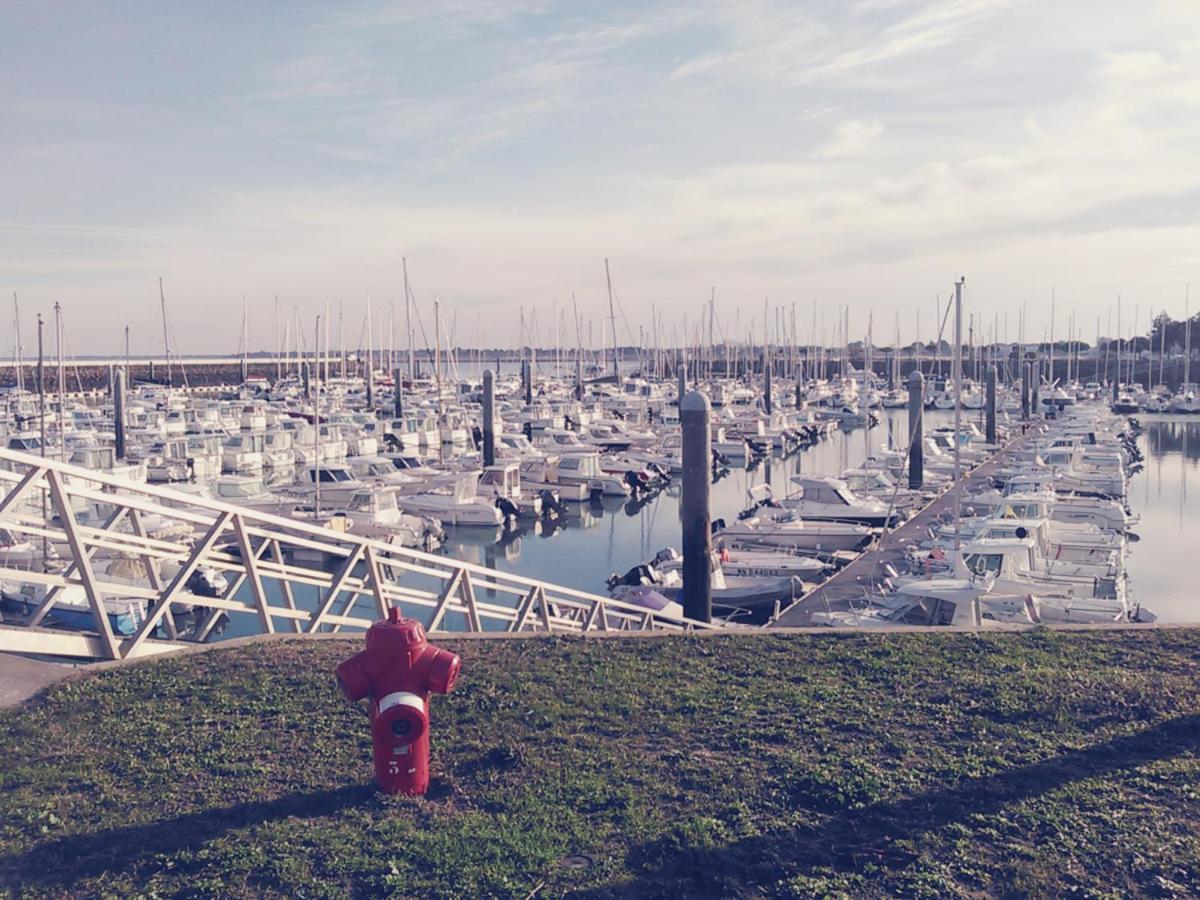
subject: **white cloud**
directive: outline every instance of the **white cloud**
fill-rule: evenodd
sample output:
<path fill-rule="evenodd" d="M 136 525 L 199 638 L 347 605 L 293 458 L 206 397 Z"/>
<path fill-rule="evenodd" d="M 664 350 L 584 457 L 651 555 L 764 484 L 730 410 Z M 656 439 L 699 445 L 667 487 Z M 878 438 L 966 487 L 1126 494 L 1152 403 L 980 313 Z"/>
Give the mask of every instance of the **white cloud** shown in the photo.
<path fill-rule="evenodd" d="M 1146 306 L 1170 303 L 1174 284 L 1191 277 L 1200 240 L 1200 66 L 1200 23 L 1178 2 L 1097 15 L 1081 3 L 1039 4 L 985 0 L 864 0 L 851 9 L 748 0 L 662 7 L 647 15 L 596 8 L 552 17 L 541 5 L 452 0 L 438 6 L 449 22 L 409 5 L 371 6 L 343 28 L 302 29 L 225 92 L 255 98 L 245 107 L 179 103 L 119 90 L 127 121 L 160 103 L 196 130 L 198 150 L 163 128 L 113 135 L 98 117 L 76 120 L 66 97 L 5 93 L 18 138 L 0 147 L 5 208 L 0 266 L 32 308 L 63 298 L 75 333 L 117 345 L 120 323 L 144 316 L 162 273 L 184 351 L 223 350 L 236 343 L 242 293 L 313 311 L 329 300 L 395 295 L 401 254 L 406 254 L 422 299 L 439 293 L 468 320 L 478 312 L 498 339 L 515 340 L 515 307 L 544 306 L 577 290 L 585 316 L 604 308 L 602 258 L 609 256 L 635 330 L 651 304 L 679 319 L 714 282 L 729 307 L 761 296 L 853 304 L 853 320 L 925 303 L 965 271 L 973 300 L 999 309 L 1058 285 L 1061 310 L 1100 304 L 1119 291 Z M 270 333 L 266 307 L 253 313 L 252 335 Z M 171 205 L 150 202 L 183 183 L 188 189 Z"/>
<path fill-rule="evenodd" d="M 860 153 L 883 133 L 885 127 L 877 118 L 868 120 L 847 120 L 838 124 L 831 139 L 818 150 L 815 155 L 824 158 L 834 158 L 855 155 Z"/>

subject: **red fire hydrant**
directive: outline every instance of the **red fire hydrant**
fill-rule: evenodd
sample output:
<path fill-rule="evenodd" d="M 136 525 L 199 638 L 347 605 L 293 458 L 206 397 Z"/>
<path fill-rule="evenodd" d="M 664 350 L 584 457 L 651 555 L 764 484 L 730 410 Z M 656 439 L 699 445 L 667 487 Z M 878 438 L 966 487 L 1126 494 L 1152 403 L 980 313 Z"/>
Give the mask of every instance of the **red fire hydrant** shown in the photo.
<path fill-rule="evenodd" d="M 387 619 L 374 623 L 367 632 L 365 649 L 337 666 L 336 675 L 343 692 L 352 702 L 371 697 L 370 716 L 376 778 L 382 790 L 390 794 L 423 795 L 429 787 L 429 696 L 431 692 L 446 693 L 454 687 L 461 661 L 457 655 L 429 644 L 420 621 L 403 619 L 399 610 L 391 608 Z"/>

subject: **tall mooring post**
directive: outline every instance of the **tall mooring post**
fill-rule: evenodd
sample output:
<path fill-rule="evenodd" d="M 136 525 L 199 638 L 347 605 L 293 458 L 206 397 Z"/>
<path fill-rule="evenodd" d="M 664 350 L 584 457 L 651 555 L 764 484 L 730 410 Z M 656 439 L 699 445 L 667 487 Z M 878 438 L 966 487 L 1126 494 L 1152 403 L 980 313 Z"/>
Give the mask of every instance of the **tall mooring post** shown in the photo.
<path fill-rule="evenodd" d="M 494 375 L 490 369 L 483 372 L 483 445 L 482 449 L 483 459 L 483 465 L 486 467 L 494 465 L 495 461 L 494 438 Z"/>
<path fill-rule="evenodd" d="M 303 393 L 306 398 L 311 398 L 312 394 L 311 389 L 311 373 L 309 364 L 306 359 L 302 364 L 301 368 Z"/>
<path fill-rule="evenodd" d="M 524 400 L 526 406 L 532 405 L 533 391 L 533 375 L 532 366 L 529 361 L 524 361 L 523 368 Z"/>
<path fill-rule="evenodd" d="M 996 416 L 996 398 L 998 373 L 996 366 L 990 366 L 987 371 L 986 384 L 986 441 L 994 445 L 997 441 Z"/>
<path fill-rule="evenodd" d="M 1041 376 L 1041 364 L 1039 360 L 1031 363 L 1030 367 L 1031 375 L 1031 393 L 1030 397 L 1031 409 L 1031 415 L 1037 418 L 1040 413 L 1039 395 Z"/>
<path fill-rule="evenodd" d="M 366 404 L 369 412 L 374 412 L 374 395 L 373 366 L 369 358 L 366 370 Z M 316 364 L 319 372 L 319 360 Z"/>
<path fill-rule="evenodd" d="M 805 391 L 803 383 L 800 379 L 797 379 L 795 383 L 795 405 L 797 410 L 803 409 L 805 402 Z"/>
<path fill-rule="evenodd" d="M 923 399 L 924 379 L 920 370 L 915 370 L 910 374 L 908 388 L 909 395 L 908 406 L 909 444 L 909 488 L 914 489 L 923 488 Z"/>
<path fill-rule="evenodd" d="M 1021 412 L 1023 420 L 1028 420 L 1030 416 L 1031 365 L 1027 362 L 1022 362 L 1020 367 L 1021 387 Z"/>
<path fill-rule="evenodd" d="M 398 367 L 393 370 L 394 393 L 393 400 L 393 414 L 396 419 L 402 418 L 403 414 L 403 385 L 401 375 L 401 369 Z"/>
<path fill-rule="evenodd" d="M 114 375 L 113 396 L 114 408 L 115 450 L 117 458 L 122 460 L 126 459 L 126 397 L 125 374 L 119 368 Z"/>
<path fill-rule="evenodd" d="M 584 396 L 584 388 L 582 368 L 582 358 L 577 354 L 576 359 L 576 381 L 575 394 L 576 400 L 582 400 Z"/>
<path fill-rule="evenodd" d="M 764 360 L 764 409 L 768 416 L 772 411 L 772 376 L 770 363 Z"/>
<path fill-rule="evenodd" d="M 683 603 L 685 616 L 694 620 L 711 623 L 712 608 L 711 593 L 711 533 L 710 510 L 711 466 L 710 437 L 710 404 L 706 395 L 697 390 L 684 395 L 679 403 L 682 434 L 682 485 L 681 492 Z"/>

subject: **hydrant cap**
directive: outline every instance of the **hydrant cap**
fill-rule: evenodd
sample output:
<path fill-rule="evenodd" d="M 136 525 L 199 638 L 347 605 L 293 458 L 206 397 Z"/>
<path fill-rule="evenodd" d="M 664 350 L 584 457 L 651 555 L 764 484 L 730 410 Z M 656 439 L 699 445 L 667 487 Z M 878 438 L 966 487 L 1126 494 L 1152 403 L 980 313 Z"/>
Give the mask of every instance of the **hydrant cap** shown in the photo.
<path fill-rule="evenodd" d="M 404 619 L 397 608 L 391 608 L 387 619 L 377 622 L 368 629 L 366 644 L 368 651 L 375 649 L 390 654 L 407 652 L 420 653 L 428 642 L 422 625 L 417 619 Z"/>

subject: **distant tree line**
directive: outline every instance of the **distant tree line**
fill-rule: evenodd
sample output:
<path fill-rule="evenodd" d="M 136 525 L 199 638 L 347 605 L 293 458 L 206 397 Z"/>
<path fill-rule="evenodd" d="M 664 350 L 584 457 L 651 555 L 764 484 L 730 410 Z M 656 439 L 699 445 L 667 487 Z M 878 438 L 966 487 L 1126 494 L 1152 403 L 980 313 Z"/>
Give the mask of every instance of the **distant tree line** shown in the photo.
<path fill-rule="evenodd" d="M 1164 312 L 1154 318 L 1149 336 L 1155 350 L 1162 346 L 1162 341 L 1164 330 L 1167 349 L 1176 352 L 1182 351 L 1186 344 L 1187 331 L 1190 331 L 1191 340 L 1190 345 L 1193 350 L 1200 348 L 1200 312 L 1185 321 L 1176 321 Z"/>

